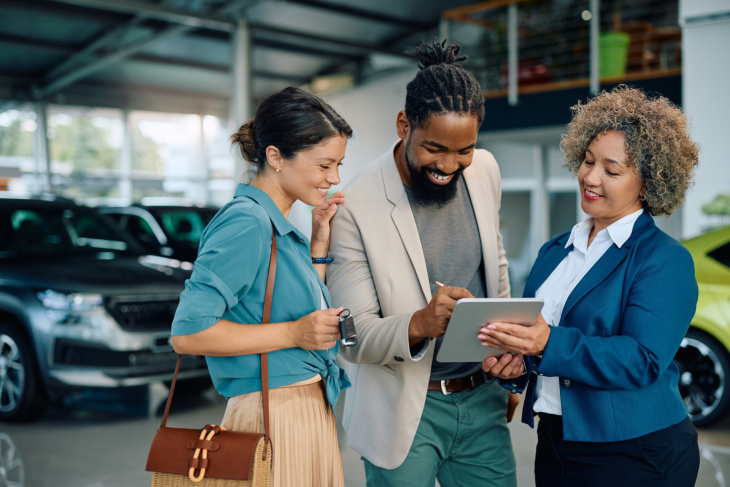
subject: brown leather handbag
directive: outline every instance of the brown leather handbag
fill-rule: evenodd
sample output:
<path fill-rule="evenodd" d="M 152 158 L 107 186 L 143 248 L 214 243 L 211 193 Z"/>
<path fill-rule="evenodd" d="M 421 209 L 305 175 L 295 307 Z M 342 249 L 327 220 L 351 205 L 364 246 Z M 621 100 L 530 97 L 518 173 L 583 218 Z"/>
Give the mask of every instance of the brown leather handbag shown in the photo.
<path fill-rule="evenodd" d="M 201 429 L 174 428 L 166 426 L 167 419 L 181 361 L 179 356 L 163 419 L 151 446 L 145 470 L 153 472 L 151 487 L 184 487 L 196 484 L 202 487 L 268 487 L 269 483 L 273 451 L 269 431 L 268 354 L 263 353 L 261 358 L 262 392 L 265 433 L 247 433 L 227 431 L 221 426 L 207 425 Z M 269 323 L 276 265 L 276 237 L 274 232 L 264 307 L 263 323 Z"/>

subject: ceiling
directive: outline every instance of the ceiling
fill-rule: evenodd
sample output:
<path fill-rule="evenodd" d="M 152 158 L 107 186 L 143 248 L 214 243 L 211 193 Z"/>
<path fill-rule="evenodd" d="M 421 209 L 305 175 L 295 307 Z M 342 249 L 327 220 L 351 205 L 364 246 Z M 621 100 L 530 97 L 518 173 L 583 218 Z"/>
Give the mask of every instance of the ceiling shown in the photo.
<path fill-rule="evenodd" d="M 438 35 L 441 12 L 471 3 L 475 0 L 57 0 L 1 0 L 0 5 L 0 111 L 15 107 L 20 103 L 38 101 L 62 104 L 227 115 L 233 90 L 233 45 L 241 18 L 250 32 L 252 89 L 254 98 L 258 99 L 289 85 L 319 86 L 323 80 L 350 86 L 400 69 L 413 69 L 416 63 L 404 54 L 422 40 L 429 40 Z"/>

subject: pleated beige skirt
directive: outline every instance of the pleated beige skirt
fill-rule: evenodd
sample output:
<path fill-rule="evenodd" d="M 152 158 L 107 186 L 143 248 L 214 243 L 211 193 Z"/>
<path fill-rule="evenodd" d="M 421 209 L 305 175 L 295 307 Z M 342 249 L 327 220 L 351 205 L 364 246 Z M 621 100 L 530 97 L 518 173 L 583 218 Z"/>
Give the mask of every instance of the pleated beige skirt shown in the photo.
<path fill-rule="evenodd" d="M 270 389 L 270 432 L 273 445 L 273 456 L 271 480 L 271 487 L 345 487 L 341 457 L 339 450 L 334 412 L 326 400 L 324 383 L 319 375 L 315 378 L 285 387 Z M 244 432 L 264 432 L 261 391 L 229 398 L 222 423 L 229 430 Z"/>

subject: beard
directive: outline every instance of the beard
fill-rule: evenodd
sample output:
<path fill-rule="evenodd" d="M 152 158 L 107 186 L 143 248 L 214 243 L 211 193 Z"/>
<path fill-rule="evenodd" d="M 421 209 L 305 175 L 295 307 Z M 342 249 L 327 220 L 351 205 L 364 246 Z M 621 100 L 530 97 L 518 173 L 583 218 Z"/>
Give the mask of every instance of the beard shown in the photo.
<path fill-rule="evenodd" d="M 442 208 L 452 201 L 456 198 L 457 189 L 457 185 L 464 168 L 456 170 L 450 182 L 445 185 L 439 185 L 432 182 L 427 174 L 426 166 L 418 166 L 409 155 L 410 151 L 410 143 L 406 142 L 404 153 L 406 164 L 410 174 L 412 194 L 415 200 L 419 205 L 438 208 Z M 429 168 L 430 171 L 440 175 L 447 175 L 447 174 L 435 168 Z"/>

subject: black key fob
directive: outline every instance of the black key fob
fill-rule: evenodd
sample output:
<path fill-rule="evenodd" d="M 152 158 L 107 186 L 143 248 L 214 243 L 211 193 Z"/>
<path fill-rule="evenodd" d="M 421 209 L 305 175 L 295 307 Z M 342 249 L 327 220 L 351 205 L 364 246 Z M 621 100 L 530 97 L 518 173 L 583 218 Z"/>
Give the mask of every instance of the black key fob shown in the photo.
<path fill-rule="evenodd" d="M 355 328 L 354 320 L 350 313 L 350 309 L 344 309 L 339 316 L 339 328 L 341 339 L 341 343 L 345 346 L 353 346 L 357 344 L 357 336 Z"/>

